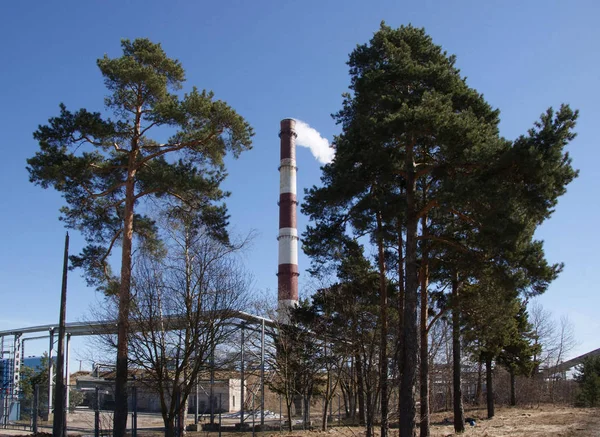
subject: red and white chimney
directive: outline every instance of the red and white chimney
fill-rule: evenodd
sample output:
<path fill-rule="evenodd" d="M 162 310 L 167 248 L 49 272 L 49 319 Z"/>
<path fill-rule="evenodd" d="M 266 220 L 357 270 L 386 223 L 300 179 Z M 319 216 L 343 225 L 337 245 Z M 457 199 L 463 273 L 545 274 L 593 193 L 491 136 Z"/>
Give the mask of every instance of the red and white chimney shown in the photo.
<path fill-rule="evenodd" d="M 295 142 L 297 135 L 295 131 L 295 119 L 285 119 L 280 122 L 281 130 L 279 135 L 280 139 L 280 180 L 278 254 L 278 308 L 280 320 L 286 319 L 285 312 L 298 303 L 298 235 L 296 219 L 297 202 L 296 191 L 296 175 L 297 169 L 295 155 Z"/>

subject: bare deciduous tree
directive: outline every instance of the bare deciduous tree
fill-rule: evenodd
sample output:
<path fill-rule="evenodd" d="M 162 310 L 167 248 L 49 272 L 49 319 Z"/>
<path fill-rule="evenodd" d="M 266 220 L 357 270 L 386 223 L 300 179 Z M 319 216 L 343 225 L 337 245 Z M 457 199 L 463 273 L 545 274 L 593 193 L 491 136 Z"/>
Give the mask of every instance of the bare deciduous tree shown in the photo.
<path fill-rule="evenodd" d="M 189 396 L 195 388 L 198 378 L 210 370 L 217 345 L 224 343 L 232 332 L 231 323 L 239 311 L 246 307 L 250 278 L 243 268 L 236 254 L 246 245 L 248 239 L 234 244 L 221 242 L 205 227 L 186 215 L 166 217 L 162 221 L 162 229 L 166 235 L 164 247 L 147 251 L 143 246 L 136 255 L 132 278 L 132 306 L 130 315 L 131 331 L 129 337 L 129 359 L 131 367 L 141 370 L 143 374 L 140 383 L 158 397 L 167 437 L 175 435 L 176 424 L 183 433 Z M 116 348 L 115 336 L 102 336 L 105 343 Z M 108 311 L 116 315 L 117 305 L 112 300 L 113 306 Z"/>
<path fill-rule="evenodd" d="M 533 358 L 539 363 L 539 367 L 543 377 L 549 383 L 544 387 L 537 387 L 538 397 L 538 402 L 543 399 L 553 402 L 557 401 L 556 396 L 557 386 L 563 378 L 562 375 L 555 375 L 553 369 L 567 359 L 577 344 L 573 325 L 567 316 L 563 316 L 557 321 L 553 316 L 551 312 L 547 310 L 537 301 L 533 301 L 529 306 L 529 311 L 530 319 L 535 337 L 535 344 L 541 346 L 541 354 Z"/>

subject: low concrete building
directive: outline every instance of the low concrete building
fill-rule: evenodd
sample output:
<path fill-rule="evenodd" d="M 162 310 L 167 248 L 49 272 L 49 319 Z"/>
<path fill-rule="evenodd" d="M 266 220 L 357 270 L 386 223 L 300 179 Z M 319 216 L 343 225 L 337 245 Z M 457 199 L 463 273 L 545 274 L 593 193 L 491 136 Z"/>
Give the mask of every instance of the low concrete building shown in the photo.
<path fill-rule="evenodd" d="M 96 387 L 99 387 L 98 400 L 100 409 L 114 409 L 114 371 L 103 372 L 95 371 L 86 373 L 80 372 L 76 377 L 76 388 L 86 394 L 84 404 L 92 408 L 96 408 Z M 212 388 L 212 413 L 239 411 L 241 395 L 241 379 L 233 378 L 229 375 L 216 373 Z M 131 371 L 130 387 L 137 387 L 137 410 L 141 412 L 160 412 L 160 400 L 156 393 L 144 379 L 143 374 L 137 371 Z M 188 398 L 188 410 L 191 414 L 196 411 L 197 402 L 199 414 L 209 414 L 211 410 L 211 384 L 209 380 L 199 380 L 197 391 L 193 389 Z M 129 410 L 133 410 L 133 396 L 128 396 Z"/>

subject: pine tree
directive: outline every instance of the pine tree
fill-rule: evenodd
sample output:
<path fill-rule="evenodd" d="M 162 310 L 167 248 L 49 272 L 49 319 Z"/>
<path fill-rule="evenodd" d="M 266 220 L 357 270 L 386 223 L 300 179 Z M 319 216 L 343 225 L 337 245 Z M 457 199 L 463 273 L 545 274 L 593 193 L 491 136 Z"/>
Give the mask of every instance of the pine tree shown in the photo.
<path fill-rule="evenodd" d="M 497 358 L 498 363 L 508 370 L 510 377 L 510 405 L 514 406 L 517 404 L 516 393 L 516 376 L 520 376 L 531 377 L 534 369 L 539 363 L 536 363 L 534 357 L 539 354 L 541 348 L 533 342 L 534 336 L 532 326 L 529 322 L 525 304 L 521 302 L 519 310 L 515 317 L 515 326 L 510 337 Z"/>
<path fill-rule="evenodd" d="M 227 242 L 227 215 L 225 205 L 219 204 L 227 194 L 219 188 L 226 174 L 223 159 L 227 151 L 236 156 L 250 147 L 252 131 L 248 123 L 223 101 L 215 100 L 212 93 L 194 88 L 182 96 L 177 94 L 185 80 L 184 69 L 179 61 L 168 58 L 160 45 L 146 39 L 122 40 L 123 56 L 111 59 L 106 55 L 97 62 L 109 94 L 104 100 L 106 111 L 115 118 L 83 109 L 71 112 L 61 103 L 59 116 L 50 119 L 48 124 L 40 126 L 33 136 L 40 144 L 40 151 L 27 161 L 31 181 L 44 188 L 52 187 L 63 194 L 67 205 L 61 209 L 61 218 L 68 227 L 82 231 L 88 244 L 79 256 L 72 257 L 73 265 L 84 268 L 88 282 L 108 293 L 119 295 L 117 364 L 115 398 L 114 437 L 124 437 L 127 417 L 127 341 L 129 322 L 132 253 L 135 235 L 150 246 L 159 242 L 154 222 L 144 214 L 144 201 L 176 199 L 188 209 L 199 210 L 203 221 L 221 241 Z M 118 243 L 122 247 L 120 275 L 112 274 L 108 260 Z M 165 142 L 154 141 L 148 134 L 161 129 L 160 136 L 172 134 Z"/>
<path fill-rule="evenodd" d="M 372 233 L 374 241 L 380 241 L 384 229 L 396 228 L 396 241 L 403 241 L 405 262 L 403 269 L 404 288 L 403 313 L 401 404 L 401 435 L 412 436 L 415 422 L 416 407 L 413 395 L 418 359 L 417 294 L 420 284 L 427 284 L 426 277 L 418 278 L 418 222 L 427 223 L 429 212 L 434 208 L 447 208 L 451 201 L 438 194 L 451 192 L 444 187 L 454 185 L 457 178 L 469 172 L 473 162 L 486 160 L 499 144 L 497 140 L 497 111 L 492 110 L 475 91 L 468 88 L 454 65 L 454 57 L 447 56 L 422 30 L 408 26 L 395 30 L 383 25 L 368 44 L 360 46 L 350 55 L 351 95 L 346 96 L 343 108 L 335 117 L 343 126 L 343 133 L 336 141 L 336 159 L 324 169 L 323 190 L 308 199 L 322 211 L 329 192 L 330 208 L 337 208 L 336 216 L 370 217 L 371 227 L 354 227 Z M 422 434 L 428 435 L 428 419 L 425 413 Z M 386 412 L 382 403 L 382 422 Z M 363 214 L 356 214 L 360 207 Z"/>
<path fill-rule="evenodd" d="M 580 391 L 577 396 L 576 405 L 584 407 L 598 407 L 600 404 L 600 357 L 596 356 L 585 358 L 583 362 L 579 367 L 575 379 L 578 382 Z"/>
<path fill-rule="evenodd" d="M 407 25 L 394 30 L 384 24 L 368 43 L 358 46 L 350 55 L 351 92 L 345 95 L 342 109 L 334 117 L 342 127 L 342 134 L 335 139 L 336 158 L 323 168 L 322 187 L 310 189 L 303 210 L 316 224 L 305 235 L 314 243 L 307 253 L 318 258 L 333 256 L 336 242 L 349 233 L 351 238 L 369 235 L 378 252 L 381 306 L 387 306 L 384 292 L 390 275 L 384 246 L 398 245 L 398 289 L 401 331 L 395 350 L 400 352 L 396 358 L 400 372 L 400 436 L 413 436 L 417 406 L 413 394 L 416 384 L 419 347 L 421 342 L 421 437 L 429 436 L 427 350 L 428 289 L 431 279 L 457 284 L 456 293 L 477 265 L 494 267 L 504 272 L 521 271 L 524 258 L 531 254 L 527 267 L 531 271 L 540 270 L 533 288 L 546 289 L 548 267 L 542 252 L 529 249 L 537 244 L 531 240 L 536 227 L 548 217 L 567 184 L 577 175 L 564 148 L 572 138 L 577 112 L 564 105 L 556 113 L 550 108 L 526 135 L 511 143 L 498 135 L 499 112 L 491 107 L 478 92 L 469 87 L 455 65 L 456 59 L 434 44 L 424 30 Z M 387 431 L 386 373 L 382 371 L 382 437 Z M 381 339 L 387 336 L 386 310 L 381 308 Z M 421 291 L 421 335 L 417 321 L 417 297 Z M 439 257 L 445 257 L 446 267 L 439 266 Z M 460 310 L 458 299 L 454 299 L 457 317 Z M 386 354 L 382 350 L 381 365 L 386 365 Z"/>

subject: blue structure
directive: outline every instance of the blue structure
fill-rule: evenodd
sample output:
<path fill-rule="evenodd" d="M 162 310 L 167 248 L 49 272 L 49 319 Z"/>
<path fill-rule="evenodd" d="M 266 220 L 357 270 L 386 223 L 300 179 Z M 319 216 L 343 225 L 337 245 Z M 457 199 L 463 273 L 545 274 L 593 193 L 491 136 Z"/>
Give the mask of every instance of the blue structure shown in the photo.
<path fill-rule="evenodd" d="M 15 363 L 13 358 L 4 358 L 0 360 L 0 424 L 5 424 L 11 421 L 15 421 L 20 419 L 20 403 L 19 394 L 15 389 L 15 381 L 20 381 L 20 375 L 14 375 Z M 43 357 L 29 357 L 22 360 L 22 365 L 32 368 L 37 372 L 42 370 L 42 361 Z"/>
<path fill-rule="evenodd" d="M 14 360 L 9 358 L 10 359 L 0 359 L 0 389 L 2 390 L 2 394 L 5 394 L 7 390 L 12 390 L 12 386 L 13 380 L 12 370 L 14 365 Z"/>
<path fill-rule="evenodd" d="M 20 416 L 20 403 L 15 393 L 13 384 L 14 380 L 13 370 L 14 368 L 14 361 L 11 357 L 7 359 L 0 359 L 0 423 L 5 424 L 9 421 L 19 420 Z"/>

